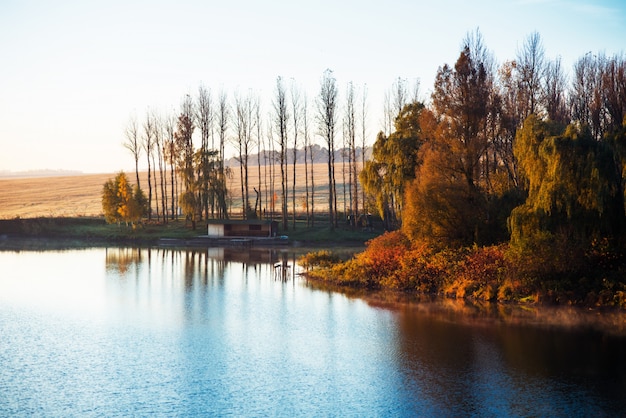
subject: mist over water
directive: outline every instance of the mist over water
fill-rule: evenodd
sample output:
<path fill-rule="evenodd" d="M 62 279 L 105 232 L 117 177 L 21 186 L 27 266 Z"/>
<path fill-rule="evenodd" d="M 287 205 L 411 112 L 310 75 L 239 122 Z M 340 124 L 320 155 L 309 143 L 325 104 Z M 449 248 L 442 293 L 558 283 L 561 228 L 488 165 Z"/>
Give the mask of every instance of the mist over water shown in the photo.
<path fill-rule="evenodd" d="M 576 319 L 582 328 L 517 320 L 518 313 L 500 314 L 464 306 L 447 307 L 442 304 L 377 304 L 310 287 L 299 275 L 293 254 L 272 250 L 211 249 L 191 250 L 111 248 L 44 252 L 0 252 L 0 367 L 0 416 L 50 416 L 225 415 L 248 416 L 463 416 L 617 416 L 626 414 L 626 338 Z"/>

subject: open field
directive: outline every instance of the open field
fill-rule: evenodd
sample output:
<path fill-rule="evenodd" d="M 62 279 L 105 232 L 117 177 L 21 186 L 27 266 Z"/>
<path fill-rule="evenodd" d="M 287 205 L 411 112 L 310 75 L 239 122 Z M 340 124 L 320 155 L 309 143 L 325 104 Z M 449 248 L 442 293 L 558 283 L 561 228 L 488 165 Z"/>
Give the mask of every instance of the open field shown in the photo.
<path fill-rule="evenodd" d="M 18 178 L 0 179 L 0 219 L 48 217 L 98 216 L 102 214 L 101 203 L 101 192 L 104 183 L 115 176 L 115 172 L 108 174 L 90 174 L 62 177 Z M 315 212 L 322 212 L 328 209 L 328 177 L 326 164 L 322 163 L 314 166 L 316 196 L 315 203 Z M 239 170 L 234 169 L 227 185 L 231 194 L 230 204 L 233 212 L 238 213 L 241 209 L 241 196 Z M 305 191 L 304 165 L 297 165 L 296 170 L 296 201 L 297 211 L 304 212 L 303 204 Z M 252 187 L 258 187 L 258 170 L 256 166 L 249 167 L 250 201 L 253 207 L 256 198 Z M 341 169 L 341 162 L 336 167 L 337 199 L 340 212 L 343 207 L 343 193 Z M 279 167 L 275 167 L 276 171 L 275 181 L 276 211 L 280 211 L 280 182 Z M 140 179 L 142 188 L 147 191 L 147 173 L 143 172 Z M 263 195 L 262 207 L 269 209 L 265 195 L 265 184 L 260 188 Z M 129 181 L 135 182 L 135 172 L 128 172 Z M 289 166 L 289 176 L 290 184 L 293 175 L 291 166 Z M 262 165 L 261 176 L 264 183 L 265 171 Z M 291 197 L 289 197 L 289 210 L 291 211 Z M 291 185 L 289 185 L 289 196 L 291 195 Z"/>

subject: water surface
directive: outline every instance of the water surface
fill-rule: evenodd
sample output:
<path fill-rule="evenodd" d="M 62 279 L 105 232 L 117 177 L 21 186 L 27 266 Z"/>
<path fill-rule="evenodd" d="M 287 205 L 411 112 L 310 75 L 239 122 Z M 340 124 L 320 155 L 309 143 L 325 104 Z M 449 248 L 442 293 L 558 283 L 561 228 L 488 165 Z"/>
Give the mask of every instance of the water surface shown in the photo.
<path fill-rule="evenodd" d="M 226 249 L 192 250 L 112 248 L 62 251 L 0 252 L 0 370 L 0 416 L 195 416 L 199 415 L 274 416 L 613 416 L 626 415 L 626 340 L 603 329 L 548 326 L 495 319 L 467 320 L 468 314 L 425 305 L 377 306 L 345 295 L 312 289 L 299 277 L 291 254 L 269 250 L 251 251 Z"/>

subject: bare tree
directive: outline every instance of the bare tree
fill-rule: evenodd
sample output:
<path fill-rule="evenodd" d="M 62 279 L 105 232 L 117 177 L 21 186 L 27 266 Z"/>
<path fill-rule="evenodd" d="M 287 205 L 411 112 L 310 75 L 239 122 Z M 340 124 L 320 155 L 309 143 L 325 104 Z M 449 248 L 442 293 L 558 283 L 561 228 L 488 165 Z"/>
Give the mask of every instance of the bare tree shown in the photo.
<path fill-rule="evenodd" d="M 240 173 L 243 214 L 243 218 L 249 218 L 251 207 L 249 201 L 249 174 L 248 170 L 249 154 L 252 143 L 254 128 L 254 112 L 253 99 L 250 92 L 245 98 L 235 94 L 235 129 L 237 133 L 236 142 L 238 153 L 238 159 L 240 163 Z"/>
<path fill-rule="evenodd" d="M 164 124 L 165 135 L 164 140 L 164 154 L 170 167 L 170 178 L 171 196 L 170 203 L 171 205 L 170 216 L 172 220 L 177 219 L 178 216 L 176 208 L 177 184 L 176 167 L 177 159 L 175 133 L 176 131 L 176 118 L 174 115 L 170 115 L 165 119 Z"/>
<path fill-rule="evenodd" d="M 261 189 L 261 159 L 262 149 L 264 145 L 262 138 L 261 106 L 260 99 L 257 95 L 253 104 L 256 131 L 257 157 L 257 174 L 258 180 L 257 185 L 258 189 L 255 188 L 256 197 L 255 206 L 255 214 L 258 210 L 258 217 L 262 218 L 262 207 L 263 203 Z"/>
<path fill-rule="evenodd" d="M 161 116 L 156 115 L 156 141 L 158 160 L 160 176 L 159 174 L 161 193 L 161 203 L 163 222 L 166 223 L 168 218 L 167 213 L 168 204 L 167 187 L 167 166 L 166 162 L 167 148 L 167 139 L 166 120 Z"/>
<path fill-rule="evenodd" d="M 355 88 L 351 81 L 348 85 L 346 95 L 346 109 L 345 120 L 348 150 L 349 156 L 348 160 L 349 180 L 349 200 L 350 216 L 352 220 L 351 225 L 355 226 L 355 220 L 358 215 L 358 181 L 356 157 L 356 125 Z"/>
<path fill-rule="evenodd" d="M 310 153 L 310 149 L 311 145 L 308 126 L 308 101 L 305 94 L 303 101 L 302 111 L 303 131 L 304 164 L 305 176 L 305 206 L 306 212 L 307 226 L 311 226 L 312 218 L 310 209 L 309 198 L 309 165 L 307 159 Z M 311 164 L 311 171 L 313 168 Z"/>
<path fill-rule="evenodd" d="M 228 218 L 227 204 L 226 173 L 224 165 L 226 136 L 230 114 L 226 92 L 222 91 L 218 97 L 217 112 L 217 129 L 219 137 L 219 161 L 218 176 L 217 197 L 218 215 L 220 219 Z"/>
<path fill-rule="evenodd" d="M 287 106 L 287 100 L 286 93 L 282 78 L 280 75 L 277 79 L 274 101 L 274 127 L 278 136 L 279 154 L 279 159 L 281 175 L 282 218 L 283 230 L 288 230 L 288 220 L 287 201 L 288 197 L 286 164 L 287 164 L 286 154 L 287 152 L 287 125 L 289 117 Z"/>
<path fill-rule="evenodd" d="M 367 112 L 367 85 L 363 85 L 363 91 L 361 97 L 361 171 L 365 167 L 366 153 L 366 142 L 367 134 L 366 130 Z M 366 213 L 366 198 L 365 191 L 362 187 L 362 195 L 363 213 Z"/>
<path fill-rule="evenodd" d="M 545 56 L 543 44 L 540 36 L 538 32 L 534 32 L 530 34 L 517 54 L 517 65 L 519 77 L 518 82 L 519 96 L 521 103 L 522 121 L 530 114 L 537 113 L 542 110 L 539 106 L 542 92 L 542 80 L 545 67 Z"/>
<path fill-rule="evenodd" d="M 296 175 L 298 144 L 298 137 L 302 115 L 301 93 L 299 89 L 292 80 L 291 89 L 291 95 L 293 130 L 293 170 L 292 193 L 292 228 L 296 230 Z"/>
<path fill-rule="evenodd" d="M 209 219 L 209 211 L 210 189 L 209 184 L 210 172 L 210 154 L 209 141 L 212 135 L 214 118 L 214 112 L 212 100 L 211 91 L 202 85 L 199 87 L 196 108 L 196 123 L 201 135 L 200 160 L 200 181 L 201 181 L 199 193 L 200 193 L 201 207 L 204 212 L 205 219 Z"/>
<path fill-rule="evenodd" d="M 545 74 L 543 92 L 543 101 L 545 104 L 548 117 L 551 120 L 563 123 L 567 123 L 569 119 L 566 100 L 566 78 L 562 70 L 560 57 L 555 60 L 547 62 L 545 68 Z"/>
<path fill-rule="evenodd" d="M 148 183 L 148 220 L 151 220 L 152 214 L 152 192 L 151 175 L 152 177 L 151 169 L 152 165 L 151 162 L 151 158 L 153 150 L 154 142 L 154 121 L 152 115 L 148 112 L 144 121 L 143 126 L 142 146 L 146 154 L 148 166 L 148 175 L 147 179 Z"/>
<path fill-rule="evenodd" d="M 626 61 L 623 55 L 616 55 L 607 60 L 602 76 L 603 80 L 604 104 L 607 114 L 609 124 L 608 129 L 613 129 L 619 127 L 623 122 L 626 111 Z"/>
<path fill-rule="evenodd" d="M 318 123 L 320 135 L 325 141 L 328 151 L 328 165 L 329 209 L 329 219 L 331 231 L 337 226 L 336 211 L 336 188 L 334 167 L 335 135 L 337 103 L 338 92 L 335 79 L 332 71 L 328 68 L 324 73 L 321 81 L 320 92 L 317 103 L 318 109 Z"/>
<path fill-rule="evenodd" d="M 165 202 L 166 196 L 164 176 L 163 150 L 164 138 L 164 132 L 162 119 L 156 114 L 154 114 L 154 148 L 156 152 L 157 161 L 157 165 L 155 165 L 153 160 L 153 165 L 155 173 L 155 182 L 156 180 L 156 172 L 158 166 L 160 194 L 161 198 L 160 200 L 161 206 L 161 210 L 159 210 L 159 204 L 158 193 L 155 193 L 155 197 L 157 204 L 157 218 L 159 218 L 159 214 L 161 214 L 165 224 L 167 221 L 166 208 L 166 204 Z M 156 183 L 155 185 L 155 191 L 158 190 Z"/>
<path fill-rule="evenodd" d="M 131 153 L 133 157 L 135 162 L 136 182 L 138 188 L 140 188 L 140 183 L 138 167 L 142 146 L 139 136 L 137 120 L 135 114 L 129 120 L 125 132 L 126 141 L 123 144 L 124 147 L 128 149 Z"/>

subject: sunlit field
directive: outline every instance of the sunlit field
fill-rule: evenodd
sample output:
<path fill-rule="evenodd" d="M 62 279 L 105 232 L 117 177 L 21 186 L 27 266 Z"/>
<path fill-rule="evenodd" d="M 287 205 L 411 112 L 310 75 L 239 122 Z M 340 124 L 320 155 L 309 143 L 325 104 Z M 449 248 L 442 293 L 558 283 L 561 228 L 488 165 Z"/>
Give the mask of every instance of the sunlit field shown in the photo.
<path fill-rule="evenodd" d="M 109 179 L 114 177 L 115 173 L 107 174 L 90 174 L 62 177 L 18 178 L 0 179 L 0 219 L 40 217 L 57 217 L 98 216 L 102 214 L 101 195 L 103 184 Z M 327 164 L 319 163 L 314 165 L 315 197 L 315 211 L 320 212 L 328 209 L 328 181 Z M 227 184 L 231 195 L 229 205 L 235 215 L 241 212 L 241 192 L 239 167 L 233 167 Z M 304 214 L 305 178 L 304 164 L 296 165 L 296 211 Z M 336 176 L 338 209 L 342 212 L 344 194 L 341 161 L 336 166 Z M 253 187 L 258 188 L 258 167 L 251 165 L 249 171 L 250 205 L 254 207 L 256 196 Z M 280 166 L 275 166 L 274 190 L 275 194 L 275 210 L 280 211 L 281 184 L 280 179 Z M 266 199 L 266 172 L 265 167 L 261 165 L 261 179 L 262 207 L 270 210 L 269 199 Z M 291 184 L 293 176 L 293 165 L 288 167 L 289 179 L 289 197 L 288 206 L 291 213 Z M 142 171 L 140 179 L 142 189 L 147 192 L 147 173 Z M 130 181 L 135 184 L 135 172 L 126 172 Z M 168 197 L 171 193 L 168 171 L 167 176 Z M 346 199 L 350 193 L 346 186 Z M 268 166 L 267 175 L 268 183 L 270 178 Z M 345 173 L 346 183 L 349 173 Z M 268 193 L 270 189 L 269 183 L 267 189 Z"/>

